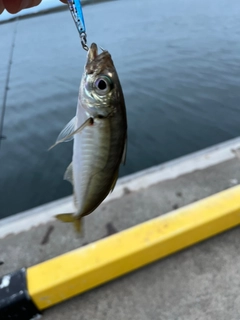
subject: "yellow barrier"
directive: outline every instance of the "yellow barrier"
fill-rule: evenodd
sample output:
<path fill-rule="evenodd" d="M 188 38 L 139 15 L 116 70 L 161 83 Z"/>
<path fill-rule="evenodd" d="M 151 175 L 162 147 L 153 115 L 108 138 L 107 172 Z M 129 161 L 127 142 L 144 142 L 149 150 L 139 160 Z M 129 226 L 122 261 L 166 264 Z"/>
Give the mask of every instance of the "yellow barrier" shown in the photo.
<path fill-rule="evenodd" d="M 34 266 L 27 269 L 27 279 L 29 295 L 40 310 L 44 309 L 90 289 L 175 252 L 221 232 L 239 224 L 240 224 L 240 186 L 235 187 L 219 193 L 172 212 L 138 225 L 114 235 Z"/>

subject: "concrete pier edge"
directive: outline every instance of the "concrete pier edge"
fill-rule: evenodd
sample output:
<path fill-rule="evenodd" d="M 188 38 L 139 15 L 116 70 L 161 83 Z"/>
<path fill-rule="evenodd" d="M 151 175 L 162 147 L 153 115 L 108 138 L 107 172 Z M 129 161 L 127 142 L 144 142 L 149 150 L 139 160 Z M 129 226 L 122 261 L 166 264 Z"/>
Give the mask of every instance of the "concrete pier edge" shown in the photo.
<path fill-rule="evenodd" d="M 206 168 L 231 159 L 240 157 L 240 137 L 238 137 L 199 151 L 159 165 L 146 169 L 119 179 L 113 192 L 105 199 L 103 203 L 122 197 L 127 189 L 132 192 L 147 188 L 162 181 L 174 179 L 182 175 Z M 55 220 L 55 215 L 64 212 L 73 212 L 73 207 L 72 196 L 69 196 L 17 214 L 0 220 L 0 239 L 5 237 L 10 234 L 17 234 L 21 232 L 26 231 L 41 224 L 45 224 L 51 221 Z"/>

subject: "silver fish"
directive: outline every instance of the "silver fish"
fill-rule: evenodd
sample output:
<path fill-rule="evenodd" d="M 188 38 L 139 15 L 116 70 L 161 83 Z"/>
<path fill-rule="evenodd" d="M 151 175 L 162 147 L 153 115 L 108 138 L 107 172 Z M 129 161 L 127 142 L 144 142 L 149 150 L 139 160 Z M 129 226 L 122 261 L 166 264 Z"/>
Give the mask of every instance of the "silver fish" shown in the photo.
<path fill-rule="evenodd" d="M 75 208 L 75 212 L 60 214 L 55 217 L 64 222 L 72 222 L 79 233 L 81 229 L 81 219 L 95 210 L 113 189 L 118 178 L 118 174 L 120 163 L 125 163 L 127 138 L 127 121 L 124 97 L 119 79 L 110 54 L 104 49 L 102 53 L 98 54 L 98 49 L 96 44 L 92 42 L 87 55 L 87 60 L 81 82 L 79 93 L 76 115 L 61 132 L 54 146 L 59 143 L 74 139 L 73 148 L 73 155 L 72 162 L 68 167 L 65 173 L 64 178 L 72 183 L 73 187 Z"/>

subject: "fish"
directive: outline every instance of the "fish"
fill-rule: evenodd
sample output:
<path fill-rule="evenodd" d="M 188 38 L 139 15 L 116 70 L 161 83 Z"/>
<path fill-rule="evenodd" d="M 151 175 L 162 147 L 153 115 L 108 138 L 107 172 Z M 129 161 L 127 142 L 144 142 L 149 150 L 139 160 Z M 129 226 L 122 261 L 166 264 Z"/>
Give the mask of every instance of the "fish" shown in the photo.
<path fill-rule="evenodd" d="M 82 227 L 82 218 L 93 212 L 114 189 L 118 178 L 119 166 L 126 163 L 127 143 L 127 118 L 125 100 L 119 78 L 110 53 L 108 51 L 101 48 L 102 52 L 98 54 L 98 48 L 96 43 L 92 43 L 87 53 L 87 58 L 80 84 L 76 114 L 74 118 L 66 125 L 57 138 L 56 142 L 50 149 L 60 143 L 73 140 L 73 150 L 72 161 L 68 167 L 64 175 L 64 179 L 72 183 L 75 209 L 73 213 L 64 213 L 56 215 L 57 219 L 63 222 L 72 222 L 77 233 L 81 233 Z"/>

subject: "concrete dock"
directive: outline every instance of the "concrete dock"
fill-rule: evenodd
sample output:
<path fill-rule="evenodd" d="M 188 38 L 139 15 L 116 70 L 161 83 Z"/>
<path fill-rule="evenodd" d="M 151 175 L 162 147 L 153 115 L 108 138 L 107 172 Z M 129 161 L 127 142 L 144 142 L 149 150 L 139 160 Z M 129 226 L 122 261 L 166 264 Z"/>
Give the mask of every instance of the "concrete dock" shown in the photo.
<path fill-rule="evenodd" d="M 121 179 L 118 182 L 115 190 L 98 209 L 84 220 L 84 234 L 82 238 L 77 238 L 71 225 L 61 223 L 54 220 L 53 216 L 58 213 L 72 211 L 72 197 L 63 199 L 0 221 L 0 276 L 21 268 L 31 266 L 120 231 L 204 198 L 239 184 L 240 178 L 240 164 L 239 160 L 240 138 L 233 140 Z M 75 319 L 139 319 L 188 319 L 192 320 L 199 319 L 238 320 L 240 316 L 240 297 L 239 293 L 240 279 L 239 265 L 240 261 L 240 239 L 238 227 L 157 262 L 51 308 L 43 313 L 43 319 Z"/>

